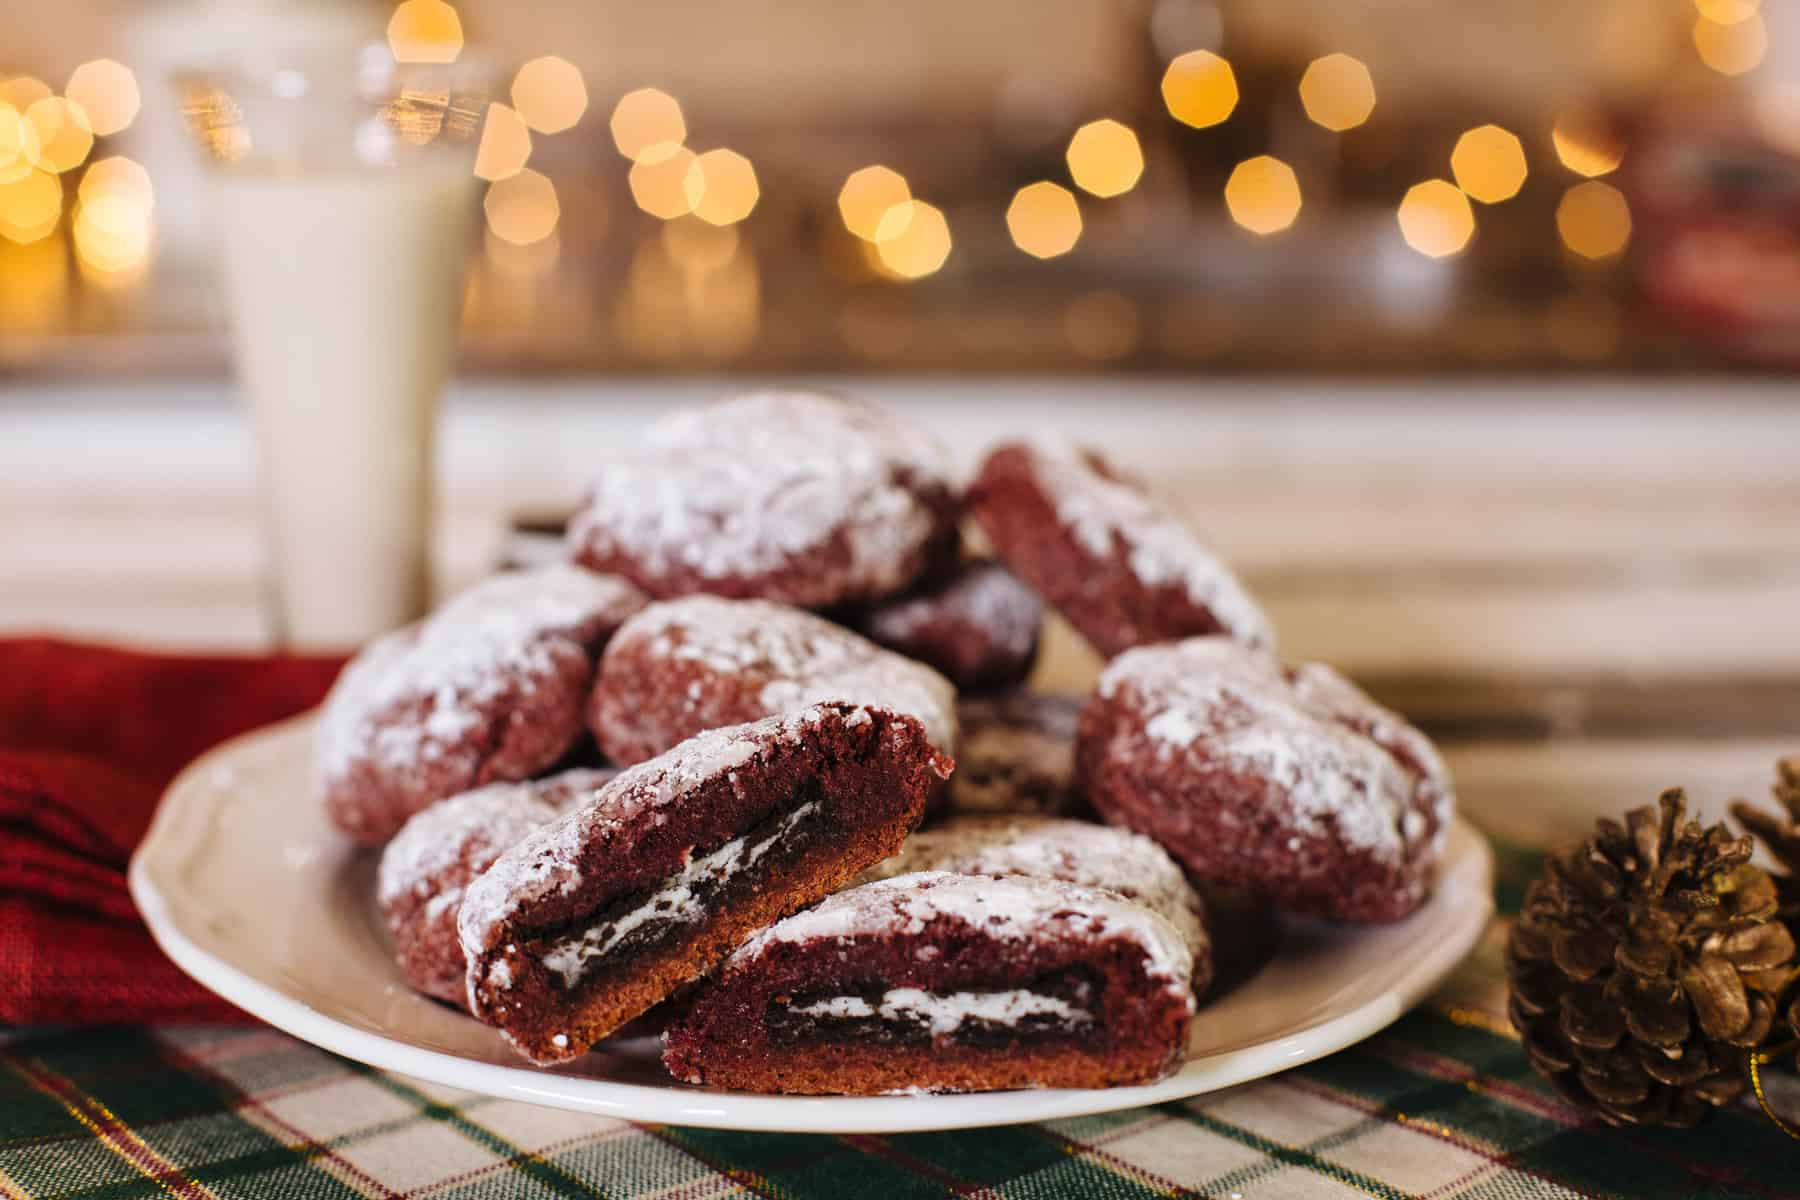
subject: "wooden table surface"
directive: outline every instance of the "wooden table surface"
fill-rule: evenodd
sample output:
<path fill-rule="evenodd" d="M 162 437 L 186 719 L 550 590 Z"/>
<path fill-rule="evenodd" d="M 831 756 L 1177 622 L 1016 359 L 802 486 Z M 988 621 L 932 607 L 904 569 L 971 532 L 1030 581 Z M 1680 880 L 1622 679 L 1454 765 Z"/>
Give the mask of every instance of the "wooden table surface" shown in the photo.
<path fill-rule="evenodd" d="M 1680 782 L 1709 813 L 1737 794 L 1763 794 L 1777 754 L 1800 750 L 1800 389 L 1786 381 L 1437 380 L 1363 384 L 1228 380 L 1168 382 L 967 381 L 841 382 L 911 410 L 970 462 L 985 443 L 1016 430 L 1064 429 L 1100 445 L 1177 498 L 1270 609 L 1290 657 L 1330 660 L 1427 726 L 1446 746 L 1467 811 L 1480 822 L 1521 842 L 1549 842 Z M 241 415 L 219 383 L 161 383 L 136 387 L 16 386 L 0 393 L 0 632 L 52 632 L 172 647 L 263 646 L 252 447 Z M 455 587 L 495 563 L 509 514 L 568 508 L 587 473 L 664 406 L 717 394 L 719 382 L 629 380 L 600 383 L 469 383 L 456 389 L 442 426 L 439 555 L 443 587 Z M 1062 628 L 1053 629 L 1043 675 L 1050 682 L 1082 680 L 1093 668 L 1085 650 Z"/>

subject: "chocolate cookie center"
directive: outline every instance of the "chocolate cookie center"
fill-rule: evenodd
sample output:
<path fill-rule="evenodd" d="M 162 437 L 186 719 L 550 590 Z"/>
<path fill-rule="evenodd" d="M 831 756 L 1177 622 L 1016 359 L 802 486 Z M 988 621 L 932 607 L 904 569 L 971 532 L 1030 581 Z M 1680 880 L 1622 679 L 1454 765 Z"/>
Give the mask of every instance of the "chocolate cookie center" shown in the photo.
<path fill-rule="evenodd" d="M 933 991 L 912 987 L 885 988 L 878 984 L 819 989 L 773 1000 L 765 1011 L 765 1023 L 772 1043 L 787 1045 L 809 1041 L 853 1041 L 880 1044 L 927 1044 L 942 1038 L 966 1046 L 1004 1046 L 1020 1041 L 1073 1037 L 1094 1027 L 1099 984 L 1088 971 L 1074 969 L 1038 977 L 1021 986 Z"/>
<path fill-rule="evenodd" d="M 794 792 L 787 804 L 736 837 L 705 850 L 695 849 L 685 866 L 657 886 L 618 897 L 562 937 L 541 937 L 540 959 L 548 972 L 566 989 L 573 989 L 596 969 L 598 959 L 613 965 L 658 946 L 682 927 L 700 923 L 712 911 L 754 891 L 758 878 L 806 850 L 817 836 L 822 797 L 816 781 L 810 781 Z"/>

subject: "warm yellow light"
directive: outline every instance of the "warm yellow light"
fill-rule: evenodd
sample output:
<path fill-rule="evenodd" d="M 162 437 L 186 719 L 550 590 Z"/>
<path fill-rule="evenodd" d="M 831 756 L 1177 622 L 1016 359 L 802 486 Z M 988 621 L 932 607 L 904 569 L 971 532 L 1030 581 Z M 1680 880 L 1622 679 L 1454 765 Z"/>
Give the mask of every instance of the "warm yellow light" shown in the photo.
<path fill-rule="evenodd" d="M 1557 229 L 1562 240 L 1569 250 L 1582 257 L 1592 259 L 1611 257 L 1621 252 L 1629 241 L 1632 225 L 1629 207 L 1623 194 L 1610 185 L 1597 181 L 1587 181 L 1571 187 L 1559 202 L 1556 214 Z"/>
<path fill-rule="evenodd" d="M 1240 226 L 1259 235 L 1269 235 L 1286 229 L 1293 224 L 1302 206 L 1302 198 L 1296 175 L 1287 164 L 1266 154 L 1243 161 L 1235 167 L 1225 186 L 1225 201 L 1232 220 Z"/>
<path fill-rule="evenodd" d="M 1239 94 L 1233 70 L 1226 60 L 1207 50 L 1196 50 L 1180 55 L 1170 62 L 1161 81 L 1161 92 L 1170 115 L 1183 123 L 1199 129 L 1219 124 L 1228 118 L 1237 105 Z"/>
<path fill-rule="evenodd" d="M 54 95 L 53 89 L 40 80 L 30 76 L 17 76 L 0 83 L 0 101 L 23 113 L 38 101 Z"/>
<path fill-rule="evenodd" d="M 396 62 L 447 63 L 457 60 L 463 45 L 463 33 L 458 15 L 453 6 L 443 0 L 404 0 L 394 11 L 387 27 L 388 44 Z"/>
<path fill-rule="evenodd" d="M 870 165 L 854 171 L 846 178 L 838 197 L 838 207 L 846 228 L 858 237 L 873 243 L 883 216 L 890 210 L 913 199 L 905 177 L 884 165 Z"/>
<path fill-rule="evenodd" d="M 1366 122 L 1376 103 L 1376 96 L 1370 72 L 1360 60 L 1344 53 L 1333 53 L 1314 60 L 1306 69 L 1298 86 L 1303 108 L 1310 120 L 1324 128 L 1334 131 L 1348 130 Z"/>
<path fill-rule="evenodd" d="M 752 212 L 759 199 L 760 191 L 752 163 L 744 155 L 721 147 L 699 154 L 690 166 L 684 179 L 684 188 L 693 214 L 710 224 L 723 226 L 742 221 Z"/>
<path fill-rule="evenodd" d="M 1082 220 L 1075 197 L 1070 191 L 1052 182 L 1038 181 L 1018 190 L 1006 211 L 1005 219 L 1011 239 L 1019 249 L 1036 258 L 1045 259 L 1066 253 L 1076 245 L 1082 230 Z"/>
<path fill-rule="evenodd" d="M 1523 147 L 1517 136 L 1499 126 L 1488 124 L 1469 130 L 1460 136 L 1451 156 L 1452 173 L 1457 184 L 1467 196 L 1484 203 L 1499 203 L 1516 196 L 1529 173 Z"/>
<path fill-rule="evenodd" d="M 934 206 L 918 200 L 907 200 L 889 208 L 878 223 L 874 240 L 879 261 L 886 270 L 904 279 L 922 278 L 939 270 L 951 252 L 952 242 L 947 221 L 942 212 Z"/>
<path fill-rule="evenodd" d="M 1551 131 L 1552 143 L 1559 160 L 1569 170 L 1586 177 L 1599 177 L 1610 173 L 1620 165 L 1624 152 L 1623 144 L 1606 125 L 1582 114 L 1574 113 L 1559 118 Z"/>
<path fill-rule="evenodd" d="M 1758 15 L 1760 8 L 1760 0 L 1695 0 L 1695 6 L 1701 16 L 1722 25 L 1736 24 Z"/>
<path fill-rule="evenodd" d="M 1113 197 L 1129 191 L 1139 182 L 1144 170 L 1144 159 L 1137 136 L 1129 127 L 1113 119 L 1101 119 L 1082 125 L 1072 137 L 1066 153 L 1066 159 L 1074 182 L 1085 191 L 1103 198 Z"/>
<path fill-rule="evenodd" d="M 74 221 L 73 230 L 77 255 L 85 265 L 98 271 L 112 273 L 134 271 L 147 261 L 151 242 L 151 207 L 138 197 L 124 193 L 106 193 L 81 203 Z"/>
<path fill-rule="evenodd" d="M 85 112 L 73 102 L 57 97 L 50 97 L 34 102 L 26 113 L 26 118 L 34 127 L 39 145 L 37 166 L 44 170 L 60 173 L 74 169 L 84 162 L 93 145 L 91 127 Z"/>
<path fill-rule="evenodd" d="M 1466 246 L 1474 231 L 1473 211 L 1467 197 L 1453 184 L 1439 178 L 1416 184 L 1407 192 L 1398 209 L 1398 221 L 1405 242 L 1421 254 L 1435 258 L 1456 254 Z"/>
<path fill-rule="evenodd" d="M 1080 295 L 1070 302 L 1063 315 L 1063 332 L 1077 354 L 1090 360 L 1107 361 L 1125 357 L 1137 347 L 1141 333 L 1141 322 L 1136 304 L 1128 296 L 1113 290 L 1099 290 Z"/>
<path fill-rule="evenodd" d="M 485 180 L 496 182 L 516 174 L 526 166 L 532 150 L 531 135 L 526 123 L 516 111 L 504 104 L 489 103 L 474 167 L 474 174 Z"/>
<path fill-rule="evenodd" d="M 149 174 L 141 164 L 122 156 L 114 156 L 93 162 L 83 174 L 78 190 L 78 198 L 84 203 L 90 203 L 105 195 L 120 195 L 130 197 L 146 208 L 153 204 L 154 192 Z"/>
<path fill-rule="evenodd" d="M 510 91 L 513 105 L 530 129 L 547 134 L 562 132 L 576 125 L 584 114 L 588 104 L 588 95 L 580 70 L 567 60 L 557 56 L 544 56 L 525 63 L 516 74 Z"/>
<path fill-rule="evenodd" d="M 26 243 L 37 241 L 54 231 L 61 214 L 63 191 L 57 176 L 41 170 L 34 170 L 20 179 L 0 186 L 0 235 L 15 242 Z"/>
<path fill-rule="evenodd" d="M 560 206 L 554 187 L 549 179 L 535 170 L 526 168 L 511 176 L 489 185 L 484 200 L 484 208 L 489 229 L 500 239 L 518 245 L 529 245 L 549 236 L 555 230 L 560 214 Z"/>
<path fill-rule="evenodd" d="M 735 226 L 711 224 L 691 216 L 667 221 L 661 227 L 661 240 L 669 258 L 685 271 L 703 273 L 718 269 L 730 261 L 737 252 L 740 238 Z"/>
<path fill-rule="evenodd" d="M 693 213 L 694 203 L 687 186 L 689 173 L 698 156 L 684 146 L 669 141 L 645 148 L 629 171 L 628 181 L 635 203 L 646 213 L 667 220 Z"/>
<path fill-rule="evenodd" d="M 9 104 L 0 101 L 0 184 L 12 183 L 24 178 L 36 168 L 40 147 L 35 126 Z"/>
<path fill-rule="evenodd" d="M 1706 65 L 1719 73 L 1731 76 L 1745 74 L 1760 65 L 1766 53 L 1768 42 L 1766 27 L 1759 14 L 1751 13 L 1745 19 L 1729 24 L 1722 24 L 1703 16 L 1696 21 L 1692 35 L 1697 54 Z"/>
<path fill-rule="evenodd" d="M 667 144 L 679 145 L 686 140 L 687 130 L 680 106 L 674 98 L 656 88 L 641 88 L 628 93 L 619 100 L 609 121 L 609 127 L 616 147 L 623 156 L 635 162 L 650 148 Z"/>
<path fill-rule="evenodd" d="M 97 136 L 113 135 L 129 127 L 138 113 L 141 103 L 140 91 L 133 72 L 123 64 L 111 59 L 98 59 L 79 65 L 71 75 L 65 88 L 65 95 L 83 108 L 91 123 L 92 131 Z"/>

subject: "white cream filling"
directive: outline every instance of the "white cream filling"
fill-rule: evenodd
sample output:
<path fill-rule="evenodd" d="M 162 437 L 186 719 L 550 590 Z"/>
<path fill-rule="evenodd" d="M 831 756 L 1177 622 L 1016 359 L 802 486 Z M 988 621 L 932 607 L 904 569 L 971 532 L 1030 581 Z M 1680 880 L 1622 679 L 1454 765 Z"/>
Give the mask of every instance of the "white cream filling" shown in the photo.
<path fill-rule="evenodd" d="M 808 1016 L 849 1019 L 877 1017 L 887 1020 L 921 1020 L 935 1038 L 956 1032 L 964 1023 L 973 1020 L 1008 1027 L 1033 1016 L 1053 1016 L 1077 1027 L 1091 1023 L 1091 1014 L 1059 998 L 1022 989 L 979 992 L 932 993 L 916 988 L 900 988 L 887 991 L 876 1006 L 859 995 L 837 996 L 790 1008 L 791 1013 Z"/>
<path fill-rule="evenodd" d="M 766 852 L 818 808 L 817 800 L 796 807 L 752 846 L 747 832 L 699 858 L 691 858 L 682 870 L 671 877 L 641 905 L 610 922 L 601 922 L 580 934 L 558 942 L 543 955 L 543 966 L 560 976 L 565 987 L 573 987 L 584 973 L 589 960 L 608 953 L 632 932 L 647 922 L 662 920 L 678 924 L 696 923 L 706 914 L 693 906 L 697 884 L 714 881 L 723 882 L 741 871 L 753 868 Z"/>

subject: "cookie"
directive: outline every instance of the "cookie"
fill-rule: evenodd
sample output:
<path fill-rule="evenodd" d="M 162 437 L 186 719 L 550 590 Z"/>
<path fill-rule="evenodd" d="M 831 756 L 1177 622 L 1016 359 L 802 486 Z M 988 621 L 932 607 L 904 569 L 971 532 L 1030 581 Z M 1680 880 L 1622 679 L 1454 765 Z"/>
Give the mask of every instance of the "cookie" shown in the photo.
<path fill-rule="evenodd" d="M 801 391 L 767 391 L 669 415 L 652 427 L 641 446 L 602 467 L 568 530 L 571 552 L 580 563 L 629 578 L 658 598 L 704 593 L 817 607 L 880 599 L 895 594 L 952 557 L 957 541 L 957 500 L 945 453 L 932 439 L 879 406 L 832 395 Z"/>
<path fill-rule="evenodd" d="M 647 601 L 636 587 L 622 580 L 564 564 L 493 576 L 461 593 L 422 622 L 372 641 L 347 665 L 323 705 L 315 747 L 316 771 L 327 812 L 338 828 L 363 845 L 378 846 L 396 833 L 409 816 L 438 800 L 492 782 L 524 779 L 556 764 L 583 736 L 585 707 L 601 649 L 615 628 Z"/>
<path fill-rule="evenodd" d="M 968 493 L 968 507 L 1002 560 L 1062 614 L 1102 656 L 1109 658 L 1135 646 L 1219 632 L 1251 645 L 1272 646 L 1275 638 L 1266 616 L 1228 568 L 1196 536 L 1173 511 L 1094 453 L 1059 440 L 1005 443 L 989 453 Z"/>
<path fill-rule="evenodd" d="M 887 708 L 916 717 L 939 750 L 953 753 L 957 736 L 954 688 L 929 667 L 885 650 L 842 626 L 801 610 L 762 601 L 696 596 L 651 605 L 621 626 L 604 654 L 587 717 L 601 749 L 617 764 L 647 760 L 700 731 L 800 709 L 820 700 L 838 699 Z"/>
<path fill-rule="evenodd" d="M 1128 830 L 1076 820 L 1014 815 L 956 817 L 910 836 L 899 853 L 864 872 L 858 879 L 863 882 L 923 871 L 938 871 L 999 877 L 1019 875 L 1047 878 L 1107 890 L 1144 905 L 1165 919 L 1181 936 L 1193 961 L 1192 991 L 1204 995 L 1212 976 L 1212 953 L 1202 900 L 1173 859 L 1153 840 Z"/>
<path fill-rule="evenodd" d="M 457 934 L 457 917 L 465 886 L 515 843 L 589 797 L 618 772 L 611 769 L 576 769 L 535 781 L 491 784 L 441 801 L 413 815 L 383 850 L 377 874 L 377 900 L 392 941 L 397 964 L 413 988 L 466 1009 L 466 964 Z"/>
<path fill-rule="evenodd" d="M 1074 743 L 1082 702 L 1078 697 L 1054 693 L 1019 691 L 1000 695 L 962 700 L 957 707 L 959 734 L 956 771 L 947 788 L 947 810 L 965 813 L 1038 813 L 1052 815 L 1081 815 L 1088 811 L 1075 777 Z"/>
<path fill-rule="evenodd" d="M 739 949 L 664 1034 L 664 1065 L 685 1082 L 745 1091 L 826 1094 L 991 1090 L 1024 1087 L 1094 1087 L 1150 1082 L 1176 1067 L 1185 1048 L 1194 1005 L 1187 945 L 1161 916 L 1116 894 L 1050 879 L 1021 876 L 1005 878 L 926 872 L 863 885 L 838 894 L 759 933 Z"/>
<path fill-rule="evenodd" d="M 932 748 L 915 718 L 883 709 L 833 702 L 744 725 L 700 733 L 662 756 L 623 771 L 582 807 L 526 836 L 467 886 L 458 919 L 472 1011 L 530 1059 L 545 1064 L 571 1059 L 690 980 L 707 973 L 751 933 L 828 893 L 897 849 L 923 813 L 927 791 L 952 765 Z"/>
<path fill-rule="evenodd" d="M 1286 911 L 1354 922 L 1393 921 L 1410 914 L 1426 899 L 1452 816 L 1453 792 L 1447 771 L 1430 742 L 1396 714 L 1379 706 L 1330 668 L 1316 663 L 1287 668 L 1276 657 L 1223 638 L 1199 638 L 1126 652 L 1108 665 L 1081 716 L 1076 749 L 1079 777 L 1088 800 L 1110 821 L 1152 836 L 1199 878 L 1254 890 Z"/>
<path fill-rule="evenodd" d="M 852 615 L 849 623 L 876 643 L 935 668 L 963 692 L 988 691 L 1016 686 L 1029 675 L 1037 656 L 1043 605 L 1035 593 L 1004 567 L 989 560 L 966 563 L 898 598 L 875 604 Z"/>

